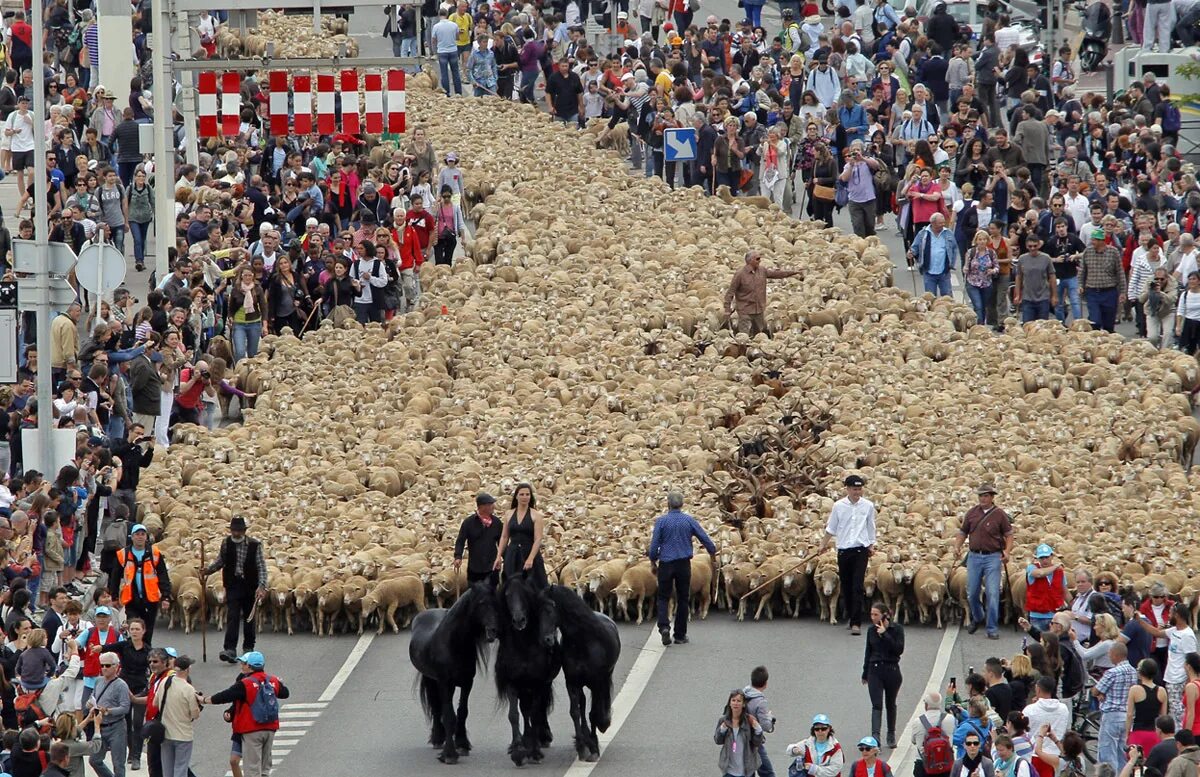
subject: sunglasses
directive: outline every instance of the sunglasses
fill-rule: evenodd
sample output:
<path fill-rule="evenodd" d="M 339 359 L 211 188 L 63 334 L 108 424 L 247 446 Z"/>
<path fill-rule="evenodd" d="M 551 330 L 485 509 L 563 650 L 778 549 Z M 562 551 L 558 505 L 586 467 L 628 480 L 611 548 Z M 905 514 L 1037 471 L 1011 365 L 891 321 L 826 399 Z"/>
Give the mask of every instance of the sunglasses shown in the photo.
<path fill-rule="evenodd" d="M 858 748 L 859 752 L 866 752 L 871 750 L 875 748 L 863 745 L 858 746 Z"/>
<path fill-rule="evenodd" d="M 1110 587 L 1113 585 L 1110 581 L 1100 581 L 1097 583 L 1097 587 L 1103 586 Z"/>
<path fill-rule="evenodd" d="M 968 747 L 976 747 L 980 745 L 980 741 L 967 741 L 963 744 Z"/>
<path fill-rule="evenodd" d="M 1166 599 L 1165 595 L 1152 595 L 1151 598 L 1153 600 L 1157 600 Z"/>
<path fill-rule="evenodd" d="M 817 725 L 812 727 L 813 731 L 827 731 L 831 728 L 829 726 L 821 725 Z"/>

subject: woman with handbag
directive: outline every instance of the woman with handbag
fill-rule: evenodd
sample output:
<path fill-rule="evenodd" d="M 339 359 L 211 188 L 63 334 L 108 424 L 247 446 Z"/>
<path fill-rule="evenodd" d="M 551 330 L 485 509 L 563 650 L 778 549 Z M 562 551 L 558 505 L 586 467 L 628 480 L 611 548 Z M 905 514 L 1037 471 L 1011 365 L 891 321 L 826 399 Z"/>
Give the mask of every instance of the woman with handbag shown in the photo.
<path fill-rule="evenodd" d="M 277 335 L 286 327 L 290 327 L 294 335 L 300 336 L 311 301 L 304 277 L 296 275 L 293 271 L 292 262 L 289 256 L 283 254 L 277 261 L 269 279 L 266 291 L 267 304 L 264 311 L 270 330 Z"/>
<path fill-rule="evenodd" d="M 972 246 L 965 254 L 963 263 L 966 293 L 976 314 L 978 324 L 995 323 L 987 321 L 988 300 L 992 285 L 992 280 L 999 272 L 999 266 L 996 254 L 988 245 L 989 237 L 985 230 L 978 230 L 975 234 Z"/>
<path fill-rule="evenodd" d="M 811 214 L 813 219 L 823 221 L 827 227 L 833 227 L 832 221 L 835 201 L 837 174 L 837 165 L 827 145 L 819 142 L 815 147 L 815 156 L 808 187 L 811 205 Z"/>
<path fill-rule="evenodd" d="M 780 137 L 779 128 L 772 127 L 767 131 L 767 136 L 761 145 L 759 153 L 760 163 L 759 178 L 762 190 L 769 200 L 782 206 L 786 183 L 786 172 L 790 167 L 789 145 L 786 139 Z"/>
<path fill-rule="evenodd" d="M 434 216 L 435 264 L 440 265 L 451 265 L 455 249 L 460 238 L 465 230 L 465 222 L 459 206 L 452 201 L 453 192 L 449 186 L 443 186 L 440 192 L 441 200 L 435 207 Z"/>
<path fill-rule="evenodd" d="M 788 746 L 787 751 L 794 759 L 788 769 L 788 777 L 839 777 L 846 761 L 840 744 L 834 736 L 834 730 L 828 715 L 820 713 L 813 717 L 809 737 L 801 741 Z"/>

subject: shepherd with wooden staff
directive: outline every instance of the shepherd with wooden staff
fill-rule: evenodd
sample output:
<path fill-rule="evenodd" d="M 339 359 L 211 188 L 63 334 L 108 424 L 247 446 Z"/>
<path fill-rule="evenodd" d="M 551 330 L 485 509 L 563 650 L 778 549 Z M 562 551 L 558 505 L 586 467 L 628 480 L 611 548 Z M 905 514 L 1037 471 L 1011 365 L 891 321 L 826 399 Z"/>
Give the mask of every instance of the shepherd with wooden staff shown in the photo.
<path fill-rule="evenodd" d="M 865 602 L 865 573 L 876 542 L 876 509 L 873 503 L 862 496 L 866 480 L 858 474 L 852 474 L 843 479 L 847 495 L 836 502 L 831 511 L 820 548 L 821 553 L 832 543 L 836 545 L 840 586 L 840 597 L 848 628 L 855 637 L 861 634 L 861 625 Z"/>
<path fill-rule="evenodd" d="M 237 663 L 239 626 L 243 635 L 242 648 L 245 653 L 255 650 L 256 626 L 254 617 L 257 607 L 266 599 L 268 575 L 261 541 L 248 536 L 246 520 L 242 515 L 234 515 L 230 523 L 229 536 L 222 541 L 218 557 L 202 571 L 202 580 L 219 569 L 222 573 L 222 583 L 226 593 L 227 626 L 220 658 L 227 663 Z"/>
<path fill-rule="evenodd" d="M 1003 570 L 1012 548 L 1013 530 L 1008 514 L 994 504 L 996 489 L 991 483 L 985 483 L 976 488 L 979 502 L 967 512 L 959 529 L 955 544 L 956 563 L 964 541 L 968 541 L 967 570 L 967 597 L 971 623 L 966 631 L 973 635 L 982 623 L 986 622 L 986 632 L 989 639 L 1000 639 L 998 630 Z M 986 587 L 987 599 L 986 619 L 980 596 L 981 583 Z"/>

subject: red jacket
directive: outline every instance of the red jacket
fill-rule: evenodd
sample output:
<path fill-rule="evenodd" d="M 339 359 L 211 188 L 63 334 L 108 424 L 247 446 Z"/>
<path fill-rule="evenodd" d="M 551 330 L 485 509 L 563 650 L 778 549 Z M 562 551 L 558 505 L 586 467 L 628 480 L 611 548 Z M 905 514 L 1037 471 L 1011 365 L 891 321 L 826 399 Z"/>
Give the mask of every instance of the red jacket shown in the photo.
<path fill-rule="evenodd" d="M 260 723 L 254 719 L 252 712 L 253 703 L 257 696 L 259 683 L 270 682 L 274 687 L 277 696 L 282 694 L 282 684 L 277 677 L 270 676 L 259 670 L 239 680 L 245 686 L 245 701 L 235 701 L 232 728 L 234 734 L 244 734 L 259 731 L 274 731 L 279 729 L 279 720 L 268 723 Z"/>
<path fill-rule="evenodd" d="M 1061 565 L 1053 574 L 1047 577 L 1036 578 L 1028 584 L 1026 596 L 1026 611 L 1032 613 L 1052 613 L 1059 609 L 1065 602 L 1064 593 L 1065 573 Z"/>
<path fill-rule="evenodd" d="M 424 254 L 421 246 L 419 234 L 414 227 L 405 224 L 403 239 L 400 245 L 400 252 L 401 258 L 399 270 L 419 269 L 424 260 Z"/>
<path fill-rule="evenodd" d="M 89 631 L 83 655 L 83 677 L 97 677 L 101 675 L 100 653 L 91 651 L 92 646 L 101 645 L 98 627 L 93 626 Z M 104 645 L 115 644 L 120 636 L 118 630 L 110 625 Z"/>
<path fill-rule="evenodd" d="M 407 226 L 413 228 L 419 237 L 419 245 L 424 249 L 428 249 L 434 225 L 434 220 L 432 214 L 423 207 L 420 211 L 412 209 L 408 210 L 406 214 L 406 218 Z"/>

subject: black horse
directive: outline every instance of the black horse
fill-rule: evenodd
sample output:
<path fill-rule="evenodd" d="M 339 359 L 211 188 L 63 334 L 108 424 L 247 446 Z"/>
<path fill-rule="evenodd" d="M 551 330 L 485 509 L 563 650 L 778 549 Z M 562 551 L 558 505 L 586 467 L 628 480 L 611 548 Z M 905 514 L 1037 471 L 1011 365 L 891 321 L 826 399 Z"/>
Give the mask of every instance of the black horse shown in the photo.
<path fill-rule="evenodd" d="M 495 667 L 495 678 L 500 704 L 507 702 L 512 735 L 509 753 L 514 763 L 520 767 L 526 759 L 539 764 L 543 759 L 542 749 L 551 743 L 552 737 L 547 717 L 553 705 L 552 683 L 562 667 L 561 651 L 557 645 L 548 645 L 541 639 L 540 610 L 537 591 L 530 575 L 523 572 L 507 578 L 499 588 L 502 631 Z M 524 733 L 520 726 L 523 717 Z"/>
<path fill-rule="evenodd" d="M 560 633 L 563 659 L 563 670 L 570 702 L 570 712 L 575 728 L 575 744 L 578 756 L 583 761 L 597 761 L 600 755 L 597 731 L 605 732 L 611 723 L 612 677 L 614 668 L 620 654 L 620 637 L 615 623 L 606 615 L 596 612 L 572 590 L 555 584 L 541 592 L 541 635 L 544 645 L 557 645 Z M 591 692 L 591 710 L 589 716 L 584 688 Z"/>
<path fill-rule="evenodd" d="M 487 644 L 496 640 L 499 632 L 499 617 L 494 589 L 487 581 L 475 583 L 450 609 L 436 608 L 419 613 L 413 621 L 409 648 L 410 660 L 419 673 L 419 693 L 426 720 L 432 720 L 430 744 L 443 749 L 438 760 L 448 764 L 457 763 L 460 751 L 468 755 L 471 747 L 466 728 L 468 701 L 478 666 L 486 666 Z M 462 688 L 457 713 L 454 706 L 454 690 Z"/>

